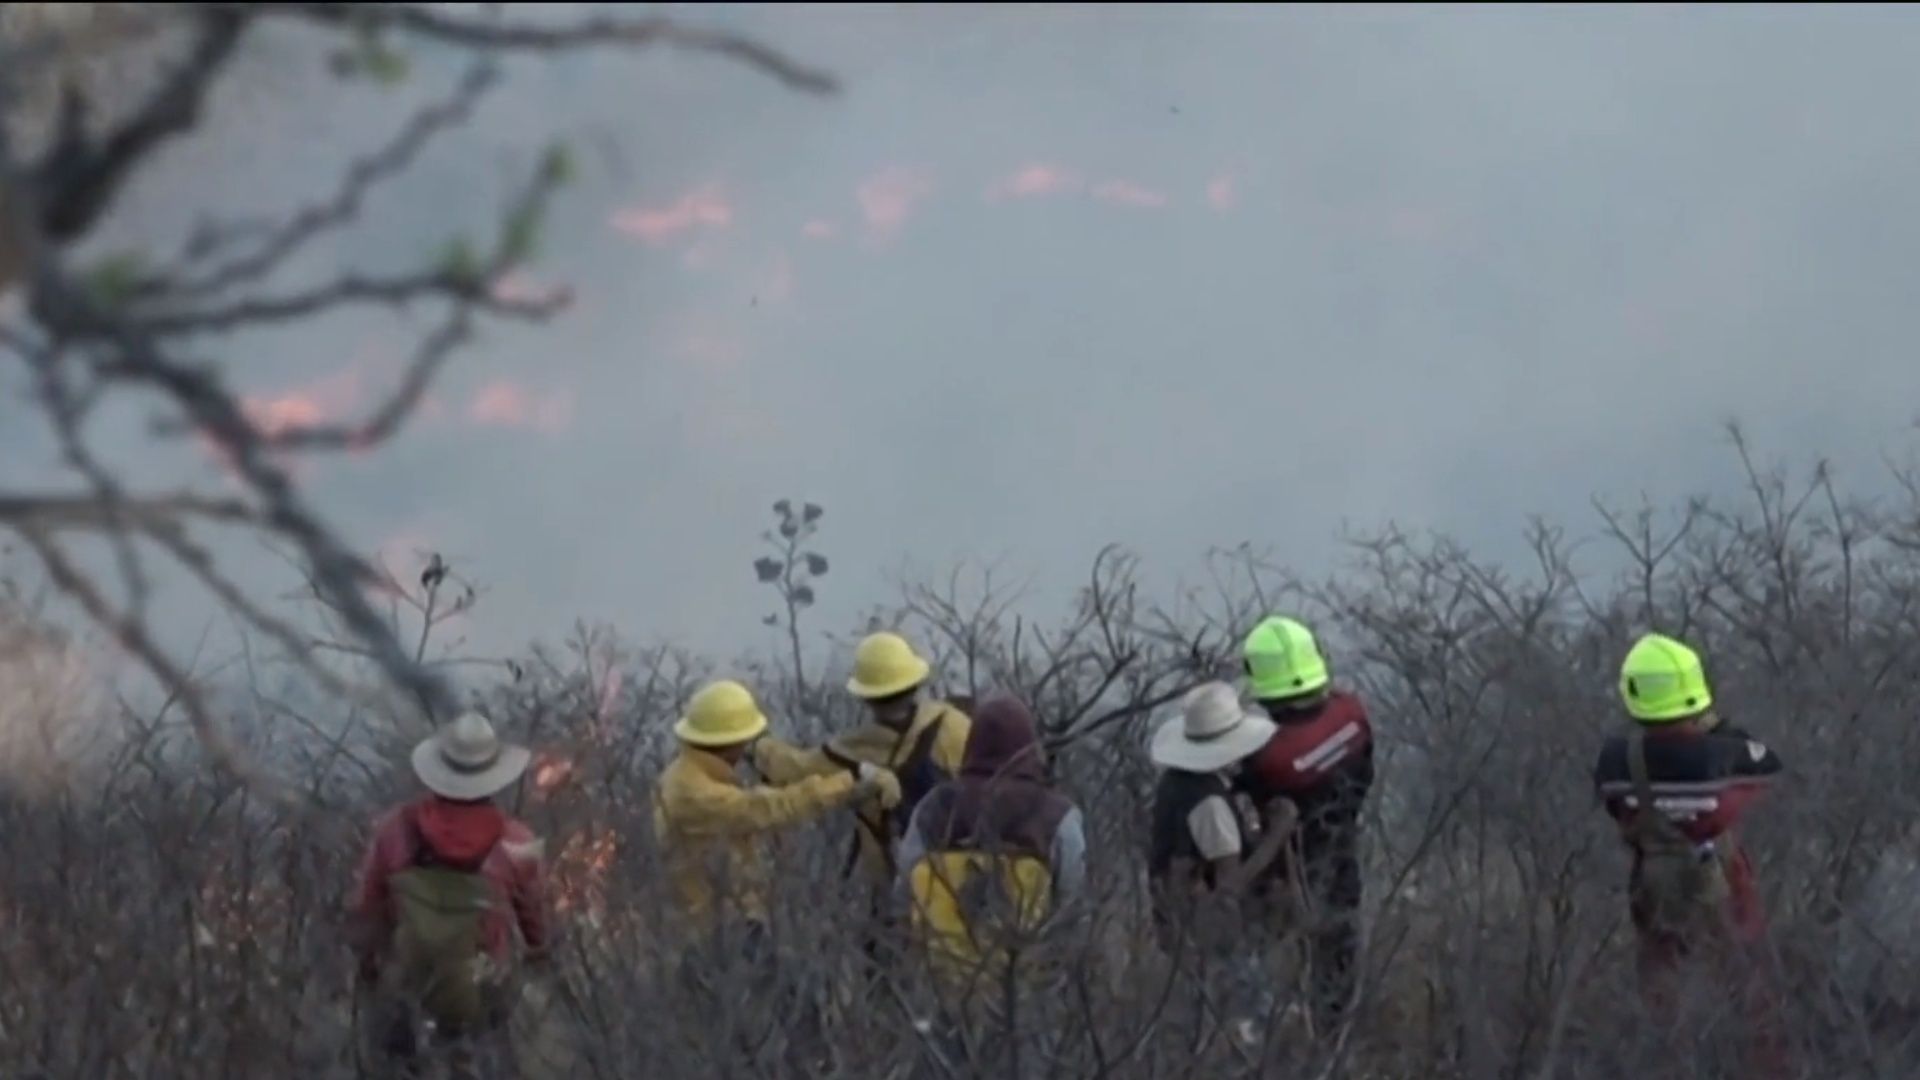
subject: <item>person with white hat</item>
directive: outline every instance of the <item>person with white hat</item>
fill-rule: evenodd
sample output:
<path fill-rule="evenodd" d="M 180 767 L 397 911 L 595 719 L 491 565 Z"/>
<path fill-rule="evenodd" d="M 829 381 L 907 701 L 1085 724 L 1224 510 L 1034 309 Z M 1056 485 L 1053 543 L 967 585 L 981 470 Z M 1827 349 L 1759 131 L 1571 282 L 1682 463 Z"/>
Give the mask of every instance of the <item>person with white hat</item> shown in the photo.
<path fill-rule="evenodd" d="M 1232 685 L 1214 681 L 1195 688 L 1186 697 L 1181 713 L 1162 724 L 1151 741 L 1150 758 L 1162 771 L 1155 794 L 1149 868 L 1156 885 L 1173 900 L 1173 894 L 1238 893 L 1273 860 L 1285 835 L 1276 832 L 1257 847 L 1248 843 L 1248 832 L 1234 803 L 1233 774 L 1242 763 L 1262 749 L 1277 729 L 1271 719 L 1244 706 Z"/>
<path fill-rule="evenodd" d="M 1181 713 L 1163 724 L 1153 736 L 1149 757 L 1162 770 L 1155 792 L 1149 863 L 1155 929 L 1163 949 L 1225 964 L 1231 994 L 1243 1006 L 1236 1030 L 1242 1040 L 1253 1040 L 1269 1001 L 1260 977 L 1259 952 L 1240 926 L 1236 901 L 1277 857 L 1290 832 L 1284 825 L 1269 829 L 1257 842 L 1234 802 L 1236 771 L 1271 740 L 1277 725 L 1266 716 L 1245 706 L 1233 686 L 1218 681 L 1200 685 L 1187 695 Z M 1199 948 L 1181 950 L 1182 938 L 1191 939 Z"/>
<path fill-rule="evenodd" d="M 459 1055 L 501 1053 L 512 1003 L 506 991 L 516 929 L 529 963 L 543 964 L 551 950 L 542 845 L 529 827 L 500 810 L 494 798 L 517 782 L 527 769 L 531 751 L 502 741 L 484 715 L 467 711 L 414 747 L 412 769 L 428 793 L 389 812 L 377 825 L 362 862 L 351 911 L 362 988 L 373 991 L 381 1016 L 374 1026 L 384 1054 L 405 1061 L 418 1057 L 421 1021 L 429 1021 L 449 1049 Z"/>

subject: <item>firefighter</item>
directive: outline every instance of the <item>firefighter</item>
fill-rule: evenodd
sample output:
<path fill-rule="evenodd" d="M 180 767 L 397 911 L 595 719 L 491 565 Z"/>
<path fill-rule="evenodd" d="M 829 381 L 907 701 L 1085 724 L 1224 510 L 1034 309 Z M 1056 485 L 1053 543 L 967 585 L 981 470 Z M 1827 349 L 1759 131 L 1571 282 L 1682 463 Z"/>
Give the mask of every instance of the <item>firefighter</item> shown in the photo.
<path fill-rule="evenodd" d="M 1375 776 L 1373 734 L 1367 711 L 1356 694 L 1333 686 L 1329 666 L 1312 631 L 1297 619 L 1277 615 L 1265 619 L 1250 632 L 1243 645 L 1243 664 L 1250 695 L 1276 724 L 1272 735 L 1239 773 L 1239 787 L 1259 809 L 1268 832 L 1284 829 L 1283 815 L 1293 823 L 1293 837 L 1256 890 L 1277 932 L 1287 932 L 1296 917 L 1304 917 L 1316 1030 L 1330 1033 L 1345 1017 L 1354 995 L 1361 934 L 1359 915 L 1362 898 L 1360 817 Z"/>
<path fill-rule="evenodd" d="M 1785 1068 L 1777 1002 L 1759 956 L 1767 928 L 1751 862 L 1736 837 L 1737 825 L 1782 771 L 1781 759 L 1769 746 L 1719 716 L 1700 655 L 1676 639 L 1655 633 L 1643 636 L 1628 652 L 1619 674 L 1619 692 L 1631 723 L 1603 743 L 1593 774 L 1597 793 L 1633 856 L 1628 889 L 1643 996 L 1655 1015 L 1670 1018 L 1685 1004 L 1676 997 L 1683 975 L 1703 974 L 1718 986 L 1716 999 L 1730 991 L 1753 1025 L 1755 1066 L 1764 1075 L 1779 1075 Z"/>

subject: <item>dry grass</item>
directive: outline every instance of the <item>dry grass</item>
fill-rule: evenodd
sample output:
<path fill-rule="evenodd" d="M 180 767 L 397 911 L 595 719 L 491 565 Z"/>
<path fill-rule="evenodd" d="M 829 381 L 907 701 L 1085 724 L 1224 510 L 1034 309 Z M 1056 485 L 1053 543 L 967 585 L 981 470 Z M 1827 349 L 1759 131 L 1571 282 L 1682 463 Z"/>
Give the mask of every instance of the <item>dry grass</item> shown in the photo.
<path fill-rule="evenodd" d="M 998 597 L 915 590 L 905 611 L 881 616 L 942 647 L 942 671 L 975 673 L 956 693 L 1009 684 L 1042 703 L 1058 777 L 1089 815 L 1094 903 L 1063 917 L 1048 947 L 1067 962 L 1013 989 L 1021 1034 L 954 1051 L 952 1075 L 1092 1076 L 1617 1077 L 1671 1057 L 1639 1012 L 1621 915 L 1623 858 L 1586 780 L 1598 738 L 1614 720 L 1611 669 L 1632 633 L 1651 623 L 1688 635 L 1706 648 L 1728 713 L 1781 747 L 1793 777 L 1753 822 L 1782 979 L 1794 987 L 1787 1031 L 1805 1077 L 1911 1076 L 1920 1059 L 1911 1031 L 1915 947 L 1910 772 L 1920 748 L 1915 729 L 1916 515 L 1833 505 L 1829 519 L 1782 514 L 1793 489 L 1759 477 L 1752 506 L 1648 518 L 1649 535 L 1685 528 L 1680 544 L 1601 594 L 1572 574 L 1554 537 L 1541 535 L 1542 575 L 1527 581 L 1503 577 L 1446 544 L 1390 535 L 1358 543 L 1355 568 L 1331 584 L 1291 582 L 1243 552 L 1222 558 L 1219 590 L 1149 610 L 1128 586 L 1130 565 L 1109 559 L 1055 634 L 1012 623 Z M 0 827 L 11 855 L 0 877 L 0 1073 L 11 1076 L 356 1076 L 340 905 L 365 820 L 406 786 L 379 736 L 333 737 L 348 717 L 297 725 L 289 706 L 251 696 L 231 702 L 252 721 L 254 752 L 283 772 L 310 778 L 318 813 L 292 814 L 216 777 L 169 724 L 138 725 L 101 765 L 99 784 L 11 791 Z M 891 952 L 874 979 L 858 949 L 863 895 L 840 875 L 844 820 L 786 840 L 775 966 L 707 962 L 689 985 L 667 925 L 646 823 L 646 791 L 668 752 L 666 726 L 704 666 L 671 650 L 618 653 L 609 637 L 584 635 L 565 649 L 537 651 L 489 701 L 507 727 L 575 764 L 566 783 L 522 792 L 520 811 L 550 838 L 569 933 L 561 975 L 521 1017 L 526 1047 L 558 1060 L 527 1075 L 595 1076 L 856 1075 L 942 1074 L 910 1018 L 931 1016 L 930 988 L 909 956 Z M 1149 716 L 1128 708 L 1218 669 L 1227 633 L 1270 606 L 1308 612 L 1323 626 L 1342 672 L 1368 692 L 1382 733 L 1382 776 L 1368 822 L 1368 952 L 1359 1025 L 1303 1036 L 1296 962 L 1281 948 L 1268 965 L 1278 1001 L 1264 1047 L 1226 1040 L 1211 1017 L 1224 977 L 1190 956 L 1171 966 L 1150 944 L 1141 875 L 1150 772 L 1139 750 Z M 793 692 L 793 678 L 770 665 L 755 673 L 782 725 L 801 735 L 847 721 L 846 702 Z M 1693 1075 L 1739 1075 L 1740 1033 L 1724 1023 L 1699 1036 Z"/>

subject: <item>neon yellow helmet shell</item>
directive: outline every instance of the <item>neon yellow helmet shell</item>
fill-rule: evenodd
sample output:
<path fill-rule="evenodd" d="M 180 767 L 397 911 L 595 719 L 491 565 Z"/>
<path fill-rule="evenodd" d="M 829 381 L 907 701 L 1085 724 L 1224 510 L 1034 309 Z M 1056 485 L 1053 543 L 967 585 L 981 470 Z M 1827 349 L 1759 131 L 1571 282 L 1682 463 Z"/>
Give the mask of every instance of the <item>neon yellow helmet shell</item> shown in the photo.
<path fill-rule="evenodd" d="M 897 634 L 880 631 L 861 640 L 855 652 L 853 674 L 847 685 L 849 692 L 860 698 L 870 700 L 890 698 L 913 689 L 925 681 L 931 673 L 930 663 L 917 654 L 909 642 Z"/>
<path fill-rule="evenodd" d="M 699 747 L 726 747 L 748 742 L 766 731 L 769 723 L 749 689 L 738 681 L 720 680 L 709 684 L 693 695 L 683 716 L 675 726 L 675 735 L 684 742 Z"/>
<path fill-rule="evenodd" d="M 1637 721 L 1648 724 L 1668 723 L 1697 716 L 1711 707 L 1713 699 L 1700 657 L 1692 648 L 1670 637 L 1655 633 L 1643 636 L 1628 652 L 1620 671 L 1620 693 L 1628 713 Z"/>
<path fill-rule="evenodd" d="M 1244 642 L 1243 653 L 1251 697 L 1257 700 L 1287 699 L 1315 692 L 1328 685 L 1330 678 L 1328 666 L 1311 631 L 1298 620 L 1275 615 L 1266 619 L 1253 629 Z"/>

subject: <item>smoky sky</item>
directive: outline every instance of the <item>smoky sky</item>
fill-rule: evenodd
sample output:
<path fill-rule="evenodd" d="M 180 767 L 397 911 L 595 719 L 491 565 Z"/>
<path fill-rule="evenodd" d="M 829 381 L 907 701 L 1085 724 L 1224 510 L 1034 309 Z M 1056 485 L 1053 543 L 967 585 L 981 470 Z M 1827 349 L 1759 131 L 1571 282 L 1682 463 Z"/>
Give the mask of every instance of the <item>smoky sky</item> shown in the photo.
<path fill-rule="evenodd" d="M 494 327 L 452 369 L 406 433 L 374 456 L 315 459 L 301 473 L 312 497 L 368 549 L 443 549 L 493 590 L 466 629 L 487 648 L 562 635 L 576 615 L 722 652 L 756 648 L 770 597 L 749 571 L 773 500 L 791 495 L 826 507 L 822 625 L 837 628 L 890 595 L 891 575 L 989 559 L 1058 603 L 1106 541 L 1128 544 L 1161 583 L 1194 571 L 1207 547 L 1249 541 L 1310 574 L 1337 568 L 1340 530 L 1396 523 L 1451 532 L 1492 556 L 1513 555 L 1529 513 L 1590 527 L 1590 497 L 1676 499 L 1736 482 L 1721 423 L 1741 418 L 1765 456 L 1801 465 L 1826 455 L 1858 491 L 1884 484 L 1883 455 L 1906 456 L 1920 373 L 1912 359 L 1920 294 L 1920 23 L 1910 11 L 1812 8 L 1008 8 L 686 7 L 679 16 L 751 32 L 844 78 L 841 95 L 808 98 L 715 57 L 611 52 L 518 62 L 472 123 L 367 206 L 361 229 L 314 250 L 279 286 L 355 266 L 399 269 L 490 218 L 550 138 L 566 139 L 583 165 L 543 236 L 543 256 L 517 288 L 572 287 L 578 304 L 551 325 Z M 172 150 L 127 198 L 89 251 L 169 244 L 201 212 L 242 216 L 308 200 L 452 77 L 454 58 L 427 52 L 404 89 L 336 88 L 311 42 L 283 31 L 254 42 L 197 138 Z M 378 400 L 423 320 L 378 312 L 204 344 L 267 423 L 354 415 Z M 189 445 L 155 452 L 141 409 L 104 417 L 98 435 L 144 483 L 223 480 Z M 0 407 L 9 482 L 57 482 L 50 444 L 19 405 Z M 227 553 L 283 587 L 250 543 Z"/>

